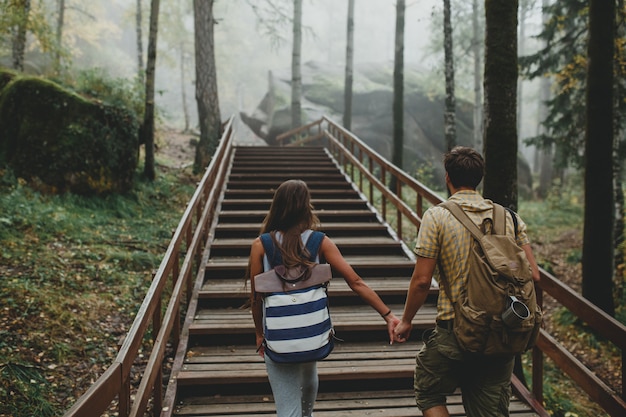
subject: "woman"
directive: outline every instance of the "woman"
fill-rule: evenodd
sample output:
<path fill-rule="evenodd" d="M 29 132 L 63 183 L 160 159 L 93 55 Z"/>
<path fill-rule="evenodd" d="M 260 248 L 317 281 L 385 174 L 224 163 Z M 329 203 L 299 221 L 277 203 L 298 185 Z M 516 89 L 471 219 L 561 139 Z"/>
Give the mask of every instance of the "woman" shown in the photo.
<path fill-rule="evenodd" d="M 292 363 L 275 363 L 264 353 L 263 294 L 255 292 L 254 277 L 270 268 L 261 239 L 257 238 L 252 244 L 249 262 L 248 275 L 251 281 L 251 304 L 256 333 L 256 344 L 259 354 L 264 358 L 277 410 L 277 417 L 312 417 L 313 406 L 317 395 L 318 381 L 316 362 Z M 270 209 L 262 225 L 261 233 L 272 232 L 278 242 L 284 265 L 290 267 L 308 262 L 299 256 L 304 250 L 303 236 L 310 234 L 309 230 L 314 229 L 319 225 L 319 220 L 313 212 L 309 189 L 302 180 L 288 180 L 279 186 L 275 193 Z M 393 330 L 399 321 L 377 294 L 368 286 L 346 261 L 332 240 L 324 235 L 319 251 L 319 257 L 324 259 L 338 273 L 343 277 L 352 290 L 381 315 L 386 322 L 390 343 L 393 343 Z"/>

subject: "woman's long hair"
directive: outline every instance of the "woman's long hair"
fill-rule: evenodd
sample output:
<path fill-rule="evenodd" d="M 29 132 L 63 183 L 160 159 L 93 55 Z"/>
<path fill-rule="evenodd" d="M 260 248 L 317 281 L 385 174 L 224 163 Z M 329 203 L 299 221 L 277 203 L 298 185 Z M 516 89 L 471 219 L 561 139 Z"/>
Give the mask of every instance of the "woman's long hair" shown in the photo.
<path fill-rule="evenodd" d="M 301 240 L 301 233 L 308 229 L 316 229 L 319 225 L 319 220 L 314 213 L 309 189 L 304 181 L 298 180 L 289 180 L 282 183 L 276 190 L 269 211 L 262 224 L 261 233 L 270 232 L 276 247 L 280 249 L 284 265 L 289 268 L 302 264 L 309 264 L 305 259 L 303 263 L 303 258 L 308 259 L 309 255 Z M 282 233 L 282 243 L 278 244 L 275 235 L 276 230 Z"/>

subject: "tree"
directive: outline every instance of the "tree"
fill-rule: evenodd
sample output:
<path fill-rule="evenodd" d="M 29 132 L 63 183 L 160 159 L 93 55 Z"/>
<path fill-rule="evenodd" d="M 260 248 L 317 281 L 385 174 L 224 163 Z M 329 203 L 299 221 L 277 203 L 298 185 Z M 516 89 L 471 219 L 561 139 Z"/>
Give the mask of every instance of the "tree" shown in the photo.
<path fill-rule="evenodd" d="M 540 198 L 545 198 L 550 190 L 553 178 L 552 162 L 553 156 L 553 145 L 549 144 L 545 146 L 536 147 L 536 151 L 539 155 L 539 185 L 537 189 L 537 193 Z M 548 115 L 548 102 L 550 102 L 552 85 L 551 77 L 546 73 L 541 79 L 540 86 L 540 94 L 541 100 L 539 104 L 539 120 L 545 120 Z M 547 0 L 542 0 L 542 18 L 543 26 L 547 24 L 548 17 L 546 10 L 549 4 Z M 540 123 L 538 135 L 547 136 L 546 127 Z"/>
<path fill-rule="evenodd" d="M 479 22 L 480 9 L 478 0 L 473 0 L 472 5 L 472 52 L 474 64 L 474 98 L 473 121 L 474 148 L 481 152 L 483 148 L 482 137 L 482 115 L 483 117 L 482 108 L 482 38 L 480 33 L 482 28 Z"/>
<path fill-rule="evenodd" d="M 292 124 L 292 129 L 302 125 L 301 105 L 302 91 L 301 64 L 302 30 L 302 0 L 294 0 L 293 25 L 292 62 L 292 81 L 291 102 Z"/>
<path fill-rule="evenodd" d="M 403 132 L 403 114 L 404 110 L 403 101 L 404 97 L 403 93 L 404 89 L 404 40 L 405 8 L 406 10 L 405 0 L 397 0 L 396 5 L 395 47 L 394 62 L 393 87 L 393 147 L 392 160 L 393 164 L 402 169 L 403 165 Z M 391 184 L 393 189 L 395 184 Z"/>
<path fill-rule="evenodd" d="M 585 166 L 585 203 L 582 268 L 583 272 L 582 292 L 584 297 L 588 299 L 610 315 L 614 315 L 614 307 L 612 289 L 613 270 L 613 223 L 614 219 L 613 174 L 612 164 L 613 156 L 613 75 L 615 12 L 615 1 L 589 0 L 589 30 L 586 96 Z"/>
<path fill-rule="evenodd" d="M 136 34 L 137 56 L 137 70 L 138 78 L 142 83 L 144 80 L 144 74 L 143 51 L 142 26 L 142 9 L 141 0 L 136 0 L 136 18 L 135 22 L 136 28 Z"/>
<path fill-rule="evenodd" d="M 154 99 L 155 91 L 155 73 L 157 50 L 158 16 L 159 14 L 160 0 L 151 0 L 150 23 L 147 61 L 145 85 L 145 97 L 144 116 L 142 124 L 140 128 L 140 143 L 143 143 L 145 147 L 145 152 L 144 175 L 150 180 L 154 180 L 156 176 L 155 170 L 154 149 L 154 142 L 155 120 L 154 114 L 155 106 Z"/>
<path fill-rule="evenodd" d="M 344 103 L 343 126 L 349 130 L 351 129 L 352 111 L 353 78 L 354 52 L 354 0 L 348 0 L 347 32 L 346 53 L 345 78 L 344 89 Z"/>
<path fill-rule="evenodd" d="M 517 205 L 517 147 L 516 106 L 516 93 L 518 72 L 517 65 L 517 18 L 518 0 L 485 0 L 486 27 L 485 44 L 485 64 L 484 87 L 485 94 L 484 113 L 485 124 L 484 139 L 484 151 L 486 166 L 483 191 L 485 196 L 505 206 L 515 209 Z"/>
<path fill-rule="evenodd" d="M 217 85 L 217 74 L 215 58 L 214 31 L 215 19 L 213 13 L 214 0 L 194 0 L 195 49 L 196 71 L 196 97 L 200 130 L 200 139 L 197 146 L 194 164 L 194 173 L 200 173 L 206 168 L 217 146 L 221 132 L 221 121 Z"/>
<path fill-rule="evenodd" d="M 56 43 L 56 49 L 54 58 L 56 71 L 59 72 L 61 69 L 61 59 L 62 39 L 64 24 L 65 11 L 66 7 L 65 4 L 65 0 L 58 0 L 58 16 L 57 20 Z"/>
<path fill-rule="evenodd" d="M 444 37 L 445 71 L 445 88 L 446 92 L 444 116 L 444 129 L 446 146 L 448 150 L 452 149 L 456 144 L 455 96 L 454 87 L 454 68 L 453 45 L 452 32 L 451 17 L 450 0 L 444 0 L 444 20 L 443 25 Z"/>
<path fill-rule="evenodd" d="M 26 46 L 26 37 L 29 17 L 31 6 L 31 0 L 17 0 L 16 3 L 15 26 L 13 30 L 12 50 L 13 68 L 19 71 L 24 71 L 24 58 Z"/>

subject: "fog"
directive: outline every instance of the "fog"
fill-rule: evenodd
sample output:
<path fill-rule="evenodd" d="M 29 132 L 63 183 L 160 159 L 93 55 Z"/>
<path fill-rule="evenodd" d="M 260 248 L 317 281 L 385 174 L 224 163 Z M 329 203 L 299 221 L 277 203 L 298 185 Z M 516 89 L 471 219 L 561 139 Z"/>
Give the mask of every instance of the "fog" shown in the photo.
<path fill-rule="evenodd" d="M 278 31 L 284 41 L 276 45 L 261 24 L 251 5 L 263 6 L 267 0 L 217 0 L 214 4 L 214 14 L 218 22 L 214 29 L 220 109 L 223 120 L 240 111 L 251 113 L 267 91 L 269 71 L 288 71 L 291 64 L 291 24 L 285 21 Z M 74 68 L 104 67 L 112 76 L 132 78 L 137 74 L 137 47 L 135 23 L 136 0 L 95 0 L 76 7 L 67 7 L 64 41 L 71 49 Z M 186 94 L 186 106 L 191 116 L 190 125 L 194 129 L 197 125 L 194 83 L 195 75 L 192 1 L 161 0 L 156 76 L 156 101 L 161 122 L 175 128 L 183 127 L 183 113 L 182 88 Z M 302 62 L 315 61 L 321 64 L 343 68 L 345 64 L 347 0 L 303 0 L 303 28 Z M 429 87 L 440 92 L 444 90 L 443 49 L 434 44 L 433 33 L 440 39 L 442 2 L 438 0 L 408 0 L 405 24 L 405 66 L 430 74 Z M 385 63 L 391 67 L 394 53 L 395 13 L 395 0 L 355 0 L 355 66 L 366 63 Z M 521 136 L 530 136 L 536 134 L 536 87 L 529 83 L 524 90 L 524 97 L 533 103 L 522 112 Z M 457 69 L 457 97 L 471 100 L 469 69 Z M 145 63 L 150 2 L 143 0 L 143 54 Z M 525 35 L 530 39 L 538 29 L 538 24 L 530 24 Z M 291 17 L 291 0 L 272 0 L 288 5 L 286 12 Z M 455 4 L 453 0 L 453 25 Z M 185 67 L 181 71 L 181 59 Z M 48 0 L 53 11 L 52 0 Z"/>

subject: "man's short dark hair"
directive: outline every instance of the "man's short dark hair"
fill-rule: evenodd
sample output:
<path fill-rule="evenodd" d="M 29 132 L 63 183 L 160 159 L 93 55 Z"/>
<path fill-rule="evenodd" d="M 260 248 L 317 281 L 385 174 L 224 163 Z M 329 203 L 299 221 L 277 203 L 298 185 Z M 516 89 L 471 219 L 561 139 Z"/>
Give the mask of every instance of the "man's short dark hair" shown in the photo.
<path fill-rule="evenodd" d="M 466 187 L 475 189 L 482 180 L 484 173 L 484 167 L 485 165 L 483 157 L 475 150 L 468 147 L 456 146 L 444 155 L 444 166 L 447 173 L 452 184 L 455 188 Z"/>

